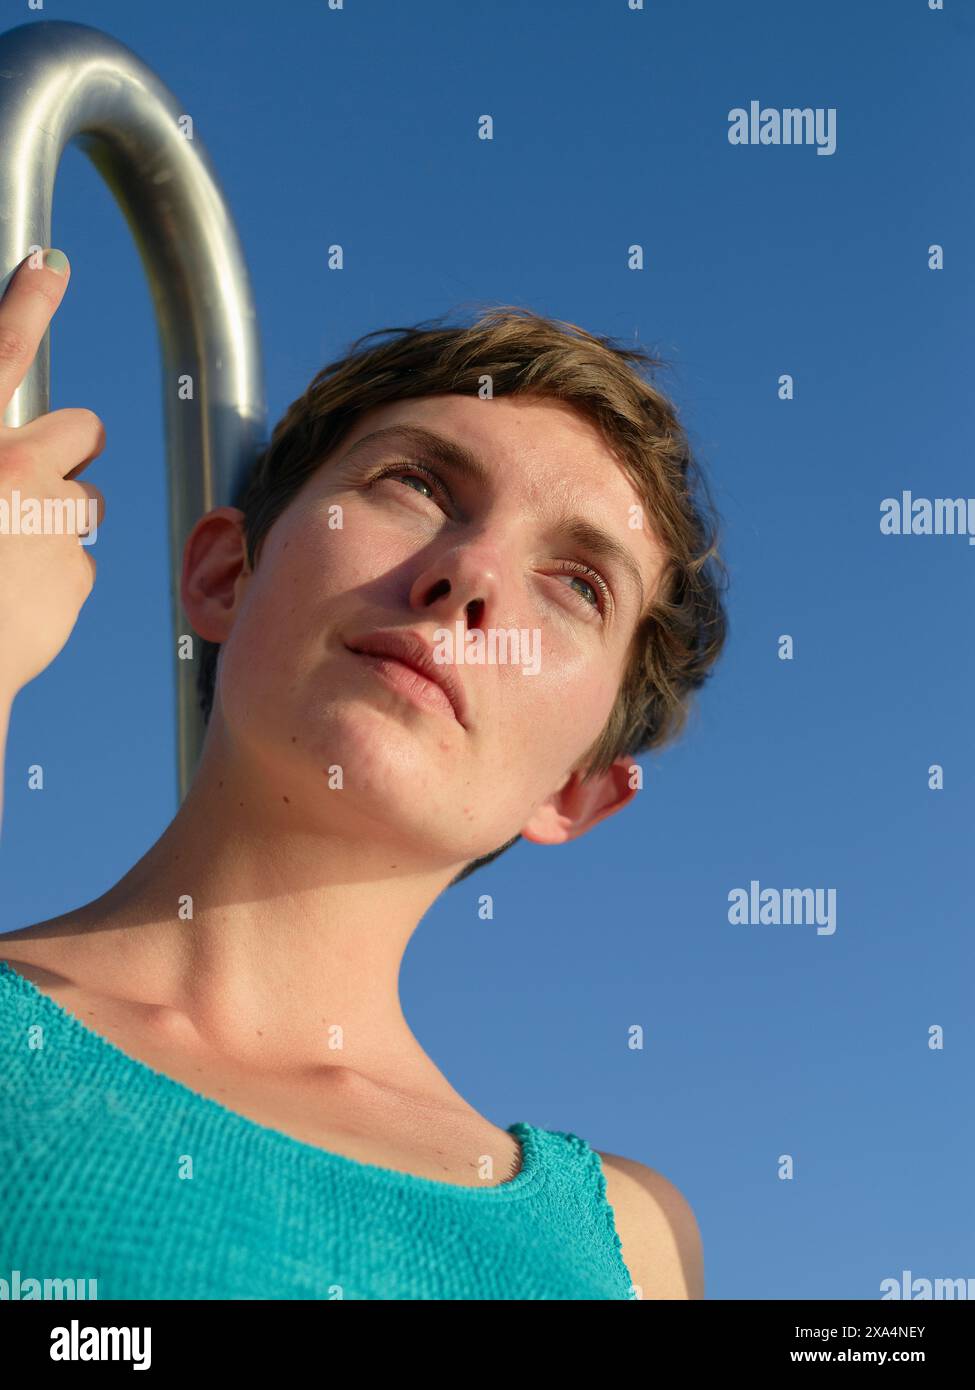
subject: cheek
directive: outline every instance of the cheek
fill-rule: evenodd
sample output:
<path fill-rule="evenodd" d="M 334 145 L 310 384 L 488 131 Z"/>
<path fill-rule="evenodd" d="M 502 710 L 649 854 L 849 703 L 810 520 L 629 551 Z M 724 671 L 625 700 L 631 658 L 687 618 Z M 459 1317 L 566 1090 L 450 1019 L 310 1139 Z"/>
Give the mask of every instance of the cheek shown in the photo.
<path fill-rule="evenodd" d="M 369 587 L 396 559 L 390 556 L 392 538 L 370 533 L 366 544 L 362 524 L 353 507 L 345 507 L 342 527 L 329 527 L 326 504 L 301 509 L 281 519 L 268 536 L 241 603 L 231 634 L 223 645 L 220 680 L 222 706 L 228 722 L 272 724 L 281 710 L 281 702 L 290 700 L 327 656 L 328 645 L 345 625 L 362 623 L 361 607 L 370 608 Z"/>
<path fill-rule="evenodd" d="M 281 519 L 268 538 L 253 577 L 240 615 L 250 641 L 273 640 L 275 632 L 290 642 L 297 636 L 307 639 L 324 630 L 332 614 L 331 600 L 355 586 L 369 553 L 348 529 L 329 529 L 327 509 L 323 506 L 307 506 Z"/>
<path fill-rule="evenodd" d="M 513 720 L 527 729 L 533 737 L 549 745 L 563 749 L 595 737 L 609 716 L 616 696 L 615 670 L 610 669 L 609 657 L 572 647 L 560 647 L 551 639 L 547 644 L 542 635 L 537 674 L 524 674 L 514 665 L 506 674 L 503 698 Z"/>
<path fill-rule="evenodd" d="M 614 669 L 594 671 L 591 658 L 577 660 L 565 654 L 551 654 L 550 664 L 546 661 L 544 648 L 538 675 L 523 675 L 513 667 L 499 686 L 499 719 L 490 736 L 501 745 L 500 761 L 511 779 L 520 783 L 531 799 L 547 796 L 568 770 L 599 738 L 612 712 L 618 692 Z M 493 675 L 489 668 L 475 668 Z"/>
<path fill-rule="evenodd" d="M 293 684 L 310 649 L 315 647 L 316 616 L 326 595 L 326 575 L 312 565 L 300 546 L 293 541 L 263 554 L 245 592 L 232 631 L 223 646 L 221 681 L 221 700 L 226 716 L 247 717 L 261 703 L 282 698 Z"/>
<path fill-rule="evenodd" d="M 278 544 L 283 590 L 294 580 L 313 599 L 316 595 L 319 602 L 347 593 L 386 576 L 409 557 L 415 547 L 404 533 L 402 523 L 391 522 L 386 525 L 355 496 L 339 502 L 334 498 L 319 500 L 295 515 L 290 531 Z"/>

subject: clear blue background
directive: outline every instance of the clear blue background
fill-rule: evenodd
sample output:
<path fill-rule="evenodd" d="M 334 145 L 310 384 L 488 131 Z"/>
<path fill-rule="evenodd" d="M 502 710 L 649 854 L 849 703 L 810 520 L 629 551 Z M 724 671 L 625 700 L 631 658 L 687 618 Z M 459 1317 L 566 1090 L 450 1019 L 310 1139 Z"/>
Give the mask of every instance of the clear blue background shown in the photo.
<path fill-rule="evenodd" d="M 532 0 L 472 6 L 449 0 L 269 4 L 63 2 L 38 17 L 82 20 L 127 42 L 178 95 L 211 155 L 237 221 L 254 284 L 266 360 L 269 423 L 357 333 L 440 314 L 469 300 L 513 301 L 658 350 L 674 365 L 665 379 L 713 481 L 732 573 L 730 646 L 683 742 L 644 761 L 646 789 L 623 814 L 560 850 L 523 843 L 437 903 L 410 946 L 402 975 L 405 1010 L 424 1045 L 465 1097 L 494 1120 L 562 1128 L 659 1169 L 686 1193 L 702 1226 L 709 1298 L 878 1298 L 883 1277 L 975 1277 L 972 1171 L 972 609 L 975 550 L 961 537 L 881 537 L 880 500 L 889 495 L 968 496 L 972 487 L 973 131 L 970 105 L 975 19 L 953 0 L 938 14 L 920 0 L 723 3 Z M 53 406 L 89 405 L 107 422 L 108 448 L 87 474 L 108 497 L 96 588 L 64 653 L 17 698 L 9 743 L 1 866 L 3 928 L 28 925 L 88 901 L 111 886 L 161 832 L 177 808 L 160 366 L 149 292 L 121 214 L 82 153 L 67 150 L 56 190 L 54 242 L 70 255 L 74 277 L 52 333 Z M 836 106 L 838 148 L 730 146 L 727 111 L 755 98 L 766 106 Z M 727 892 L 755 878 L 764 885 L 837 888 L 838 928 L 729 925 Z M 4 5 L 3 28 L 33 20 L 21 3 Z M 44 793 L 26 790 L 26 768 L 44 764 Z M 796 400 L 777 400 L 777 378 L 795 374 Z M 345 270 L 325 268 L 331 242 L 345 246 Z M 796 660 L 777 659 L 779 634 L 795 636 Z M 478 116 L 494 115 L 494 142 L 476 139 Z M 929 244 L 945 245 L 945 270 L 927 269 Z M 632 242 L 645 246 L 646 269 L 626 268 Z M 795 1156 L 795 1181 L 777 1178 L 779 1155 Z M 927 789 L 930 764 L 944 764 L 945 790 Z M 494 895 L 494 921 L 477 917 L 482 893 Z M 944 1051 L 926 1046 L 932 1024 L 945 1028 Z M 643 1050 L 626 1045 L 632 1024 L 646 1030 Z"/>

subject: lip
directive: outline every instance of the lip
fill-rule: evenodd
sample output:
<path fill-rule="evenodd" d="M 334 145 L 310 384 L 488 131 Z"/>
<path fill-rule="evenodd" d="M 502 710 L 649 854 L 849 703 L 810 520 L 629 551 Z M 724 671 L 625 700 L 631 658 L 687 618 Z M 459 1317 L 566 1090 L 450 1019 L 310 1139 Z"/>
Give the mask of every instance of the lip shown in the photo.
<path fill-rule="evenodd" d="M 346 648 L 355 654 L 392 659 L 409 668 L 426 680 L 440 687 L 450 704 L 457 722 L 467 729 L 468 712 L 464 686 L 453 669 L 434 660 L 431 647 L 417 631 L 405 629 L 387 629 L 371 632 L 345 641 Z"/>

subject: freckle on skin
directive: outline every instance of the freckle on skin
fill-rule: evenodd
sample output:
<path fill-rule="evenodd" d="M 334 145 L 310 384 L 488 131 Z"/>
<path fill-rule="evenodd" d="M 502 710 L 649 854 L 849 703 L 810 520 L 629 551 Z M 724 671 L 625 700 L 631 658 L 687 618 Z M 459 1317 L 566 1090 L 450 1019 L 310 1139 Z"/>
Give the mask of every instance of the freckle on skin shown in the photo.
<path fill-rule="evenodd" d="M 295 743 L 297 740 L 296 736 L 292 736 L 291 739 L 292 743 Z"/>
<path fill-rule="evenodd" d="M 285 794 L 283 797 L 283 801 L 286 803 L 290 804 L 290 800 Z"/>

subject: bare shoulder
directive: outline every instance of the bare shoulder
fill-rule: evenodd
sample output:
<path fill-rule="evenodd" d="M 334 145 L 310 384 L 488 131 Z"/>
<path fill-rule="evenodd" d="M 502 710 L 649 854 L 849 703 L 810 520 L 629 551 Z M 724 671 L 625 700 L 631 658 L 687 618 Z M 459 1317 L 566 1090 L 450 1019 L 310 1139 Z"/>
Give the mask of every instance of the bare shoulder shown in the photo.
<path fill-rule="evenodd" d="M 24 976 L 43 986 L 69 984 L 75 972 L 72 963 L 72 948 L 76 940 L 83 939 L 84 929 L 78 913 L 69 912 L 57 917 L 0 934 L 0 959 Z"/>
<path fill-rule="evenodd" d="M 612 1154 L 600 1152 L 608 1202 L 612 1208 L 624 1262 L 629 1270 L 639 1298 L 661 1300 L 704 1299 L 703 1249 L 697 1222 L 691 1207 L 679 1189 L 659 1172 L 637 1161 Z"/>

